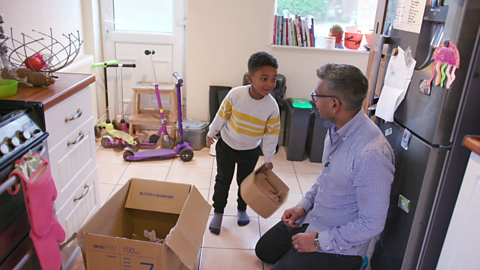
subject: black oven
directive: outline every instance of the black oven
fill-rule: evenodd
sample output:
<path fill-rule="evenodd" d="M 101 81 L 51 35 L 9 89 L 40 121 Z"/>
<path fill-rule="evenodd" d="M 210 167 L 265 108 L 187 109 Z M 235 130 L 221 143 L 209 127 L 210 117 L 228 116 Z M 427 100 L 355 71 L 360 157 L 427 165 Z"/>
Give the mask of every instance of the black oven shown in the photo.
<path fill-rule="evenodd" d="M 35 152 L 39 153 L 48 161 L 47 139 L 48 134 L 45 130 L 44 112 L 42 103 L 0 100 L 0 270 L 25 269 L 41 269 L 32 241 L 29 236 L 30 229 L 30 225 L 26 208 L 22 187 L 15 196 L 10 194 L 5 190 L 19 180 L 7 177 L 13 169 L 14 162 L 30 152 Z"/>

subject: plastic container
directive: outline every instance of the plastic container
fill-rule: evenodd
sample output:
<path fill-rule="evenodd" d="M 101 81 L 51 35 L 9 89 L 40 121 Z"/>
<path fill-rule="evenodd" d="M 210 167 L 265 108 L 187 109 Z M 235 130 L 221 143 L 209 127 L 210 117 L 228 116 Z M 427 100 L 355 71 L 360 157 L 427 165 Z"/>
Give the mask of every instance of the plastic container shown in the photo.
<path fill-rule="evenodd" d="M 363 34 L 359 33 L 355 33 L 347 32 L 345 34 L 345 39 L 344 43 L 345 47 L 349 49 L 356 50 L 359 48 L 363 38 Z"/>
<path fill-rule="evenodd" d="M 287 98 L 287 116 L 285 130 L 285 144 L 284 148 L 286 153 L 287 160 L 294 161 L 301 161 L 304 159 L 307 140 L 309 126 L 310 122 L 312 107 L 310 103 L 305 99 L 297 99 Z M 298 104 L 303 104 L 306 106 L 298 106 Z"/>
<path fill-rule="evenodd" d="M 0 81 L 0 98 L 13 96 L 17 94 L 18 86 L 18 80 L 2 79 Z"/>
<path fill-rule="evenodd" d="M 312 116 L 310 122 L 308 135 L 307 142 L 307 147 L 306 151 L 310 162 L 322 163 L 324 147 L 324 143 L 327 132 L 327 129 L 324 124 L 325 120 L 321 119 L 318 110 L 312 110 Z M 312 100 L 311 102 L 313 106 L 314 105 Z"/>
<path fill-rule="evenodd" d="M 205 121 L 196 120 L 190 119 L 182 119 L 183 131 L 183 139 L 191 145 L 194 150 L 199 150 L 206 146 L 206 136 L 208 132 L 209 123 Z M 178 131 L 178 121 L 176 124 L 176 128 Z"/>

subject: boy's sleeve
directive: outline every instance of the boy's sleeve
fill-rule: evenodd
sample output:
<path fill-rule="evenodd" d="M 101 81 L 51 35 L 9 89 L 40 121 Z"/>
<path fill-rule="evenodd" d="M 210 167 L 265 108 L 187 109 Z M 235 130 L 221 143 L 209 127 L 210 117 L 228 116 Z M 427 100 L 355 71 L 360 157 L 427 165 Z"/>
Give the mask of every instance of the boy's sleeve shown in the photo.
<path fill-rule="evenodd" d="M 275 154 L 275 150 L 278 140 L 280 129 L 280 117 L 278 107 L 275 112 L 267 121 L 263 138 L 263 145 L 262 149 L 264 156 L 265 162 L 273 162 L 273 155 Z"/>
<path fill-rule="evenodd" d="M 216 115 L 209 128 L 209 131 L 207 135 L 208 136 L 212 138 L 219 132 L 225 123 L 232 113 L 232 108 L 231 97 L 230 92 L 229 92 L 222 102 L 222 103 Z"/>

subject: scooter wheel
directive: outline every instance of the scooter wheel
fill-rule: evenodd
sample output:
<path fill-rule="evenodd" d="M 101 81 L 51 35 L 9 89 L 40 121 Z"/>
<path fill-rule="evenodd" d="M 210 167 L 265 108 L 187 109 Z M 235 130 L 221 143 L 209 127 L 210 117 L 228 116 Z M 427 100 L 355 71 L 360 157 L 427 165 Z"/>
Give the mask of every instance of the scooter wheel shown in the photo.
<path fill-rule="evenodd" d="M 129 161 L 127 160 L 128 158 L 129 157 L 135 156 L 134 155 L 134 153 L 130 151 L 125 151 L 123 154 L 123 159 L 126 161 Z"/>
<path fill-rule="evenodd" d="M 194 153 L 190 148 L 184 148 L 180 150 L 179 155 L 180 159 L 185 162 L 191 161 L 193 159 Z"/>
<path fill-rule="evenodd" d="M 100 138 L 101 134 L 101 132 L 100 127 L 96 126 L 94 128 L 94 133 L 96 138 Z"/>
<path fill-rule="evenodd" d="M 105 148 L 109 148 L 112 146 L 107 144 L 107 143 L 111 141 L 107 138 L 103 138 L 101 141 L 101 145 Z"/>
<path fill-rule="evenodd" d="M 162 141 L 161 144 L 162 148 L 167 149 L 173 149 L 175 145 L 175 142 L 173 138 L 174 137 L 168 136 L 169 139 L 167 143 L 162 137 Z"/>
<path fill-rule="evenodd" d="M 114 129 L 119 130 L 121 130 L 121 127 L 118 121 L 116 120 L 112 120 L 112 122 Z"/>
<path fill-rule="evenodd" d="M 134 140 L 136 143 L 135 147 L 134 145 L 134 150 L 137 151 L 138 151 L 138 150 L 141 146 L 142 141 L 138 138 L 134 139 Z"/>

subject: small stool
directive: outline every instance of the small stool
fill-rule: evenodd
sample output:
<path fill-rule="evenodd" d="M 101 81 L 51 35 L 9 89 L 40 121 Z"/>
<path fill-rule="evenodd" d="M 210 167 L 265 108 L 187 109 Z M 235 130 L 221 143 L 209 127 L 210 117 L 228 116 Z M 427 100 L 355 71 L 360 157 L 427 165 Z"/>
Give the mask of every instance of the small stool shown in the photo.
<path fill-rule="evenodd" d="M 130 125 L 128 134 L 133 135 L 133 130 L 134 126 L 137 126 L 137 132 L 140 125 L 148 125 L 161 126 L 161 118 L 158 109 L 142 109 L 140 96 L 136 96 L 143 94 L 156 95 L 154 86 L 152 82 L 138 82 L 132 87 L 133 91 L 133 105 L 132 114 L 129 118 Z M 171 110 L 164 110 L 164 113 L 166 124 L 172 127 L 172 131 L 170 135 L 176 140 L 176 133 L 175 124 L 178 119 L 177 97 L 176 92 L 175 84 L 171 83 L 158 83 L 159 91 L 161 95 L 169 95 L 171 100 Z M 166 104 L 162 100 L 162 105 Z"/>

